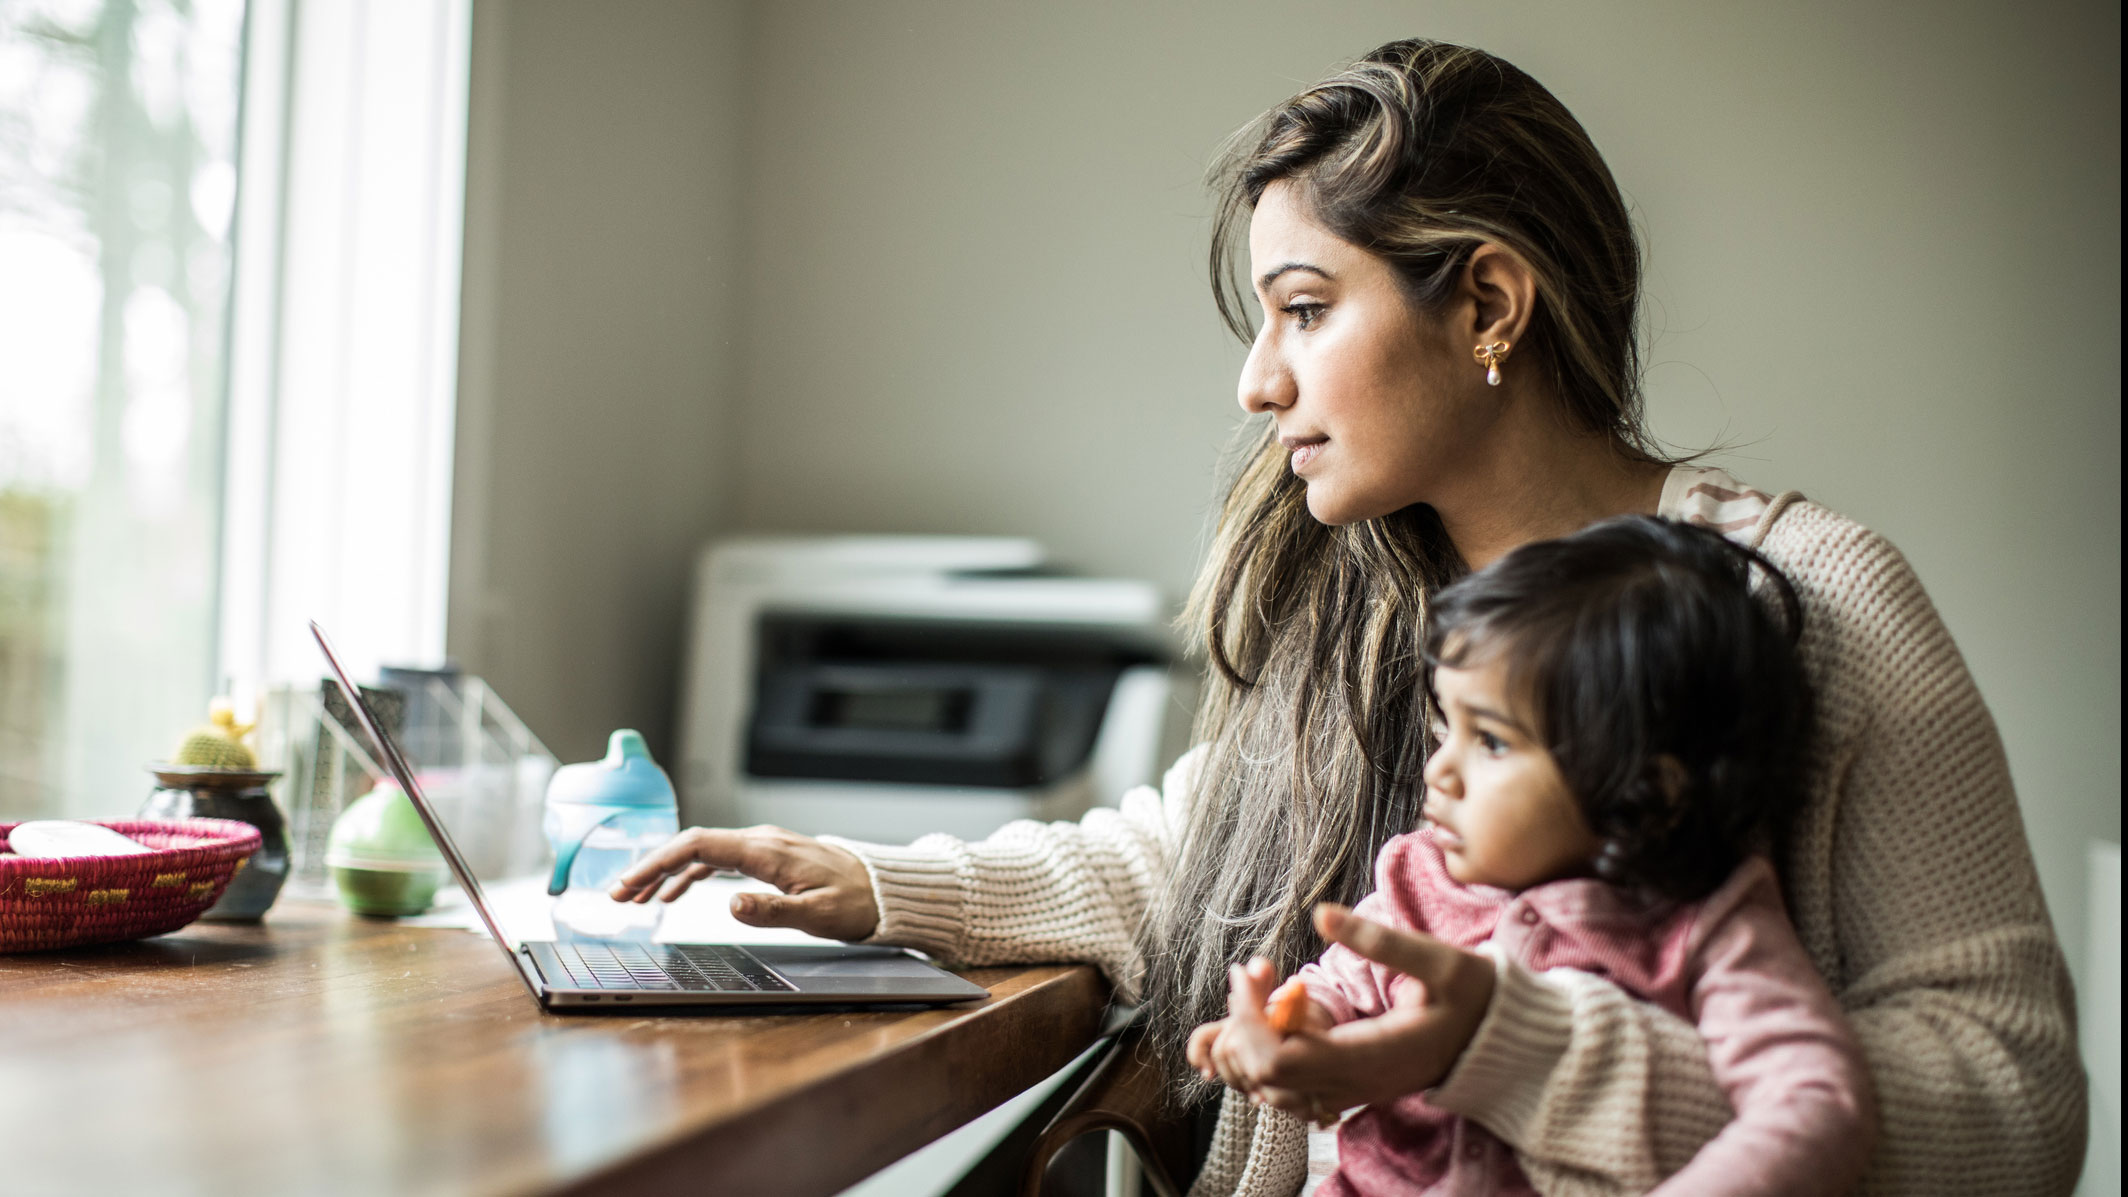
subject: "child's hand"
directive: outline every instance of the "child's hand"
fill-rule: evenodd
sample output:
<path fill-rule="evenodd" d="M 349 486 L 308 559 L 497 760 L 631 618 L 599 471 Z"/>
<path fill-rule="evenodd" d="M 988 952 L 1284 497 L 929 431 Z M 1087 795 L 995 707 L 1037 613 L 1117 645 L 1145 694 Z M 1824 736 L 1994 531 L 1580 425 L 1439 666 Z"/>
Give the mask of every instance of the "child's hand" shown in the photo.
<path fill-rule="evenodd" d="M 1253 1028 L 1240 1028 L 1232 1017 L 1202 1025 L 1192 1033 L 1186 1047 L 1186 1057 L 1204 1081 L 1216 1080 L 1240 1092 L 1252 1093 L 1244 1061 L 1251 1057 L 1247 1044 L 1251 1038 L 1264 1036 L 1262 1019 L 1257 1019 Z"/>
<path fill-rule="evenodd" d="M 1265 1001 L 1274 973 L 1269 962 L 1258 957 L 1245 965 L 1230 966 L 1229 1017 L 1203 1025 L 1193 1031 L 1186 1045 L 1186 1058 L 1205 1080 L 1218 1079 L 1232 1088 L 1249 1093 L 1251 1065 L 1266 1059 L 1282 1037 L 1266 1022 Z"/>
<path fill-rule="evenodd" d="M 1205 1081 L 1220 1079 L 1213 1056 L 1214 1046 L 1230 1021 L 1223 1019 L 1199 1026 L 1191 1033 L 1186 1046 L 1186 1059 Z"/>
<path fill-rule="evenodd" d="M 1210 1054 L 1217 1073 L 1226 1084 L 1245 1093 L 1260 1104 L 1265 1098 L 1257 1086 L 1284 1037 L 1268 1023 L 1266 1005 L 1277 972 L 1269 961 L 1257 957 L 1244 965 L 1230 966 L 1229 1016 L 1219 1024 L 1221 1030 L 1210 1046 Z"/>
<path fill-rule="evenodd" d="M 1265 1018 L 1272 1029 L 1282 1037 L 1301 1030 L 1322 1031 L 1334 1025 L 1327 1011 L 1308 996 L 1305 985 L 1296 980 L 1290 980 L 1275 991 L 1265 1009 Z M 1215 1053 L 1220 1038 L 1230 1027 L 1233 1019 L 1221 1019 L 1198 1027 L 1189 1037 L 1186 1047 L 1186 1059 L 1205 1081 L 1220 1079 L 1237 1088 L 1244 1087 L 1237 1078 L 1221 1076 Z"/>
<path fill-rule="evenodd" d="M 1324 1031 L 1334 1024 L 1327 1010 L 1311 998 L 1305 985 L 1297 978 L 1290 978 L 1273 991 L 1265 1006 L 1265 1018 L 1272 1030 L 1284 1037 L 1303 1030 Z M 1214 1045 L 1231 1020 L 1223 1019 L 1198 1027 L 1189 1037 L 1185 1056 L 1207 1081 L 1215 1078 L 1216 1068 L 1212 1056 Z"/>
<path fill-rule="evenodd" d="M 1259 1078 L 1281 1043 L 1291 1034 L 1326 1031 L 1334 1024 L 1329 1011 L 1311 998 L 1298 979 L 1290 979 L 1274 993 L 1268 992 L 1275 973 L 1267 961 L 1257 959 L 1231 970 L 1230 1017 L 1197 1027 L 1186 1044 L 1186 1058 L 1205 1080 L 1217 1079 L 1261 1104 L 1290 1096 L 1262 1089 Z"/>

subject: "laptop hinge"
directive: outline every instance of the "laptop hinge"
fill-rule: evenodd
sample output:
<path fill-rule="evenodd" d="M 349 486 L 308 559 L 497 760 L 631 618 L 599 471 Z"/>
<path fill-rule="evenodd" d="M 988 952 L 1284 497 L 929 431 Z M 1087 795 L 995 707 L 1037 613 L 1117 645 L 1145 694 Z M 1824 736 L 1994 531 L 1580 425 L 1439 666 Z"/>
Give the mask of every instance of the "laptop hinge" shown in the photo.
<path fill-rule="evenodd" d="M 528 945 L 520 944 L 512 954 L 520 976 L 536 1000 L 544 1001 L 544 978 Z"/>

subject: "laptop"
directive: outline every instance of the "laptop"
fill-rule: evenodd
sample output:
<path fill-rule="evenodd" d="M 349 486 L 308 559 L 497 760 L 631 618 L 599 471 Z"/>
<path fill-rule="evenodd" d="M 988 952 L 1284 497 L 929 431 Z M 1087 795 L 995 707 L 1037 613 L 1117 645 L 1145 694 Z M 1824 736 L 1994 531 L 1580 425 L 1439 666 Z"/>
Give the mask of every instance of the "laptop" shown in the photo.
<path fill-rule="evenodd" d="M 314 621 L 309 625 L 335 678 L 387 767 L 410 800 L 486 929 L 543 1009 L 577 1012 L 648 1006 L 702 1008 L 725 1006 L 801 1005 L 942 1004 L 988 997 L 988 991 L 895 947 L 826 944 L 670 944 L 628 940 L 529 941 L 513 947 L 493 917 L 478 882 L 400 752 L 340 664 L 323 629 Z"/>

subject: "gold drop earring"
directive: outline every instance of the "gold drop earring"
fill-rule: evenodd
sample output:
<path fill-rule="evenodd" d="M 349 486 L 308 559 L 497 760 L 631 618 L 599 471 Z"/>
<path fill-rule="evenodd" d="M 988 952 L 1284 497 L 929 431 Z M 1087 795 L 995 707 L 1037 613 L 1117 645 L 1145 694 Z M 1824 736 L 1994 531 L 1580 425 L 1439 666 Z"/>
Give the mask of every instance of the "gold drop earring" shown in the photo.
<path fill-rule="evenodd" d="M 1507 357 L 1510 351 L 1510 343 L 1503 341 L 1498 341 L 1477 346 L 1474 351 L 1475 360 L 1486 369 L 1486 380 L 1489 385 L 1497 387 L 1501 381 L 1500 365 Z"/>

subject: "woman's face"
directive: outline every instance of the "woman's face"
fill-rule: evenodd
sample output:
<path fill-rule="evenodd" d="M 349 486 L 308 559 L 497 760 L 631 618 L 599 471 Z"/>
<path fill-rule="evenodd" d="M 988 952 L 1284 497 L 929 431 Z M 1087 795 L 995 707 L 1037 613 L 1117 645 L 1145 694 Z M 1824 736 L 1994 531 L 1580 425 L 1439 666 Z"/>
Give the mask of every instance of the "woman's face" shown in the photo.
<path fill-rule="evenodd" d="M 1340 525 L 1381 516 L 1417 502 L 1430 501 L 1468 446 L 1478 445 L 1499 405 L 1483 403 L 1483 371 L 1473 362 L 1471 337 L 1453 338 L 1454 319 L 1428 319 L 1414 309 L 1388 263 L 1329 232 L 1305 212 L 1291 183 L 1277 181 L 1264 190 L 1250 228 L 1251 277 L 1265 317 L 1238 384 L 1238 399 L 1247 412 L 1270 414 L 1295 474 L 1306 483 L 1309 512 L 1325 524 Z"/>

